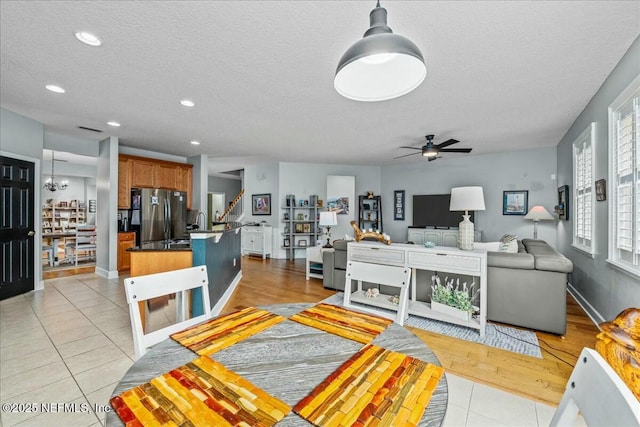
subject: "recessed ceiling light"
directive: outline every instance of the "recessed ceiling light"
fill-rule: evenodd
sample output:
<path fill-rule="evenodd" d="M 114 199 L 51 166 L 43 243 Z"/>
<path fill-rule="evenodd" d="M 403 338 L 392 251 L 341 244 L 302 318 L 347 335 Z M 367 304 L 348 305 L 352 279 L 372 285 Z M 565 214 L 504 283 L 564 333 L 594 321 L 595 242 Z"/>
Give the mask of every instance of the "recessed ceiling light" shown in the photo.
<path fill-rule="evenodd" d="M 121 126 L 120 123 L 114 121 L 110 121 L 106 123 L 109 125 L 115 127 L 119 127 Z"/>
<path fill-rule="evenodd" d="M 193 140 L 189 142 L 193 145 L 200 145 L 200 142 L 196 140 Z"/>
<path fill-rule="evenodd" d="M 66 91 L 62 87 L 55 85 L 46 85 L 45 88 L 50 91 L 52 92 L 59 93 L 65 93 Z"/>
<path fill-rule="evenodd" d="M 195 105 L 196 104 L 192 101 L 187 99 L 184 99 L 180 101 L 180 104 L 186 107 L 194 107 Z"/>
<path fill-rule="evenodd" d="M 102 43 L 100 39 L 96 36 L 94 34 L 87 32 L 81 31 L 75 33 L 75 37 L 80 41 L 88 45 L 93 46 L 100 46 Z"/>

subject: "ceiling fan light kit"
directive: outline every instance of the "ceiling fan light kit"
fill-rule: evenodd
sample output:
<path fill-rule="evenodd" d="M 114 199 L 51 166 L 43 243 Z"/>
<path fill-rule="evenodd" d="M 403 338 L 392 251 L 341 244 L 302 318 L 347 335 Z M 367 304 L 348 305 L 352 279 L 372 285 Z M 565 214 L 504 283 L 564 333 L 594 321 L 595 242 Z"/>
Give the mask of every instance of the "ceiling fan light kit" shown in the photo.
<path fill-rule="evenodd" d="M 430 161 L 436 160 L 441 152 L 458 153 L 469 153 L 473 150 L 470 148 L 444 148 L 449 146 L 461 142 L 452 138 L 440 144 L 434 144 L 433 141 L 435 135 L 431 134 L 425 136 L 427 142 L 422 148 L 404 146 L 400 147 L 419 151 L 415 153 L 394 157 L 396 159 L 405 157 L 417 154 L 421 154 Z"/>
<path fill-rule="evenodd" d="M 402 36 L 394 34 L 387 24 L 387 11 L 378 4 L 370 13 L 370 27 L 364 34 L 363 38 L 355 43 L 344 53 L 338 64 L 334 80 L 334 87 L 339 94 L 352 100 L 369 102 L 386 100 L 395 98 L 410 92 L 419 86 L 426 77 L 426 69 L 423 57 L 417 46 L 410 40 Z"/>

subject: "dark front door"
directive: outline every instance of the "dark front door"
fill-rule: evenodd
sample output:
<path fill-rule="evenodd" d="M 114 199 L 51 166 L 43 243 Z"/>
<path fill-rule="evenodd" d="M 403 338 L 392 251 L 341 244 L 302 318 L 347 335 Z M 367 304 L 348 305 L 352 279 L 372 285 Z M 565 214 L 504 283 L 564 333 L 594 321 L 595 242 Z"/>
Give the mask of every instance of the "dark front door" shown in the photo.
<path fill-rule="evenodd" d="M 34 238 L 35 234 L 34 225 L 34 163 L 26 161 L 0 156 L 0 183 L 1 187 L 0 206 L 0 232 L 1 260 L 2 266 L 0 288 L 0 300 L 24 293 L 34 289 L 35 282 L 34 271 Z"/>

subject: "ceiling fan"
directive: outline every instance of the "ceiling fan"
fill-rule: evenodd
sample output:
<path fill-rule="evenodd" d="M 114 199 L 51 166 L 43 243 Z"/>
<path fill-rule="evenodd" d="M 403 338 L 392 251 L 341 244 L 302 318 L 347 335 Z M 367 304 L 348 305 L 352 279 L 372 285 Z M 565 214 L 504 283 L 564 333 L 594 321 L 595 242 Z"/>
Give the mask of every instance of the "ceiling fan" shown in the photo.
<path fill-rule="evenodd" d="M 470 148 L 444 148 L 457 143 L 460 141 L 454 139 L 450 139 L 442 143 L 438 144 L 433 144 L 434 135 L 430 134 L 425 136 L 427 143 L 421 148 L 403 146 L 399 148 L 418 150 L 419 152 L 409 154 L 396 157 L 394 159 L 405 157 L 417 154 L 422 154 L 422 156 L 427 157 L 429 161 L 435 160 L 439 158 L 439 154 L 447 152 L 454 153 L 469 153 L 473 150 Z"/>

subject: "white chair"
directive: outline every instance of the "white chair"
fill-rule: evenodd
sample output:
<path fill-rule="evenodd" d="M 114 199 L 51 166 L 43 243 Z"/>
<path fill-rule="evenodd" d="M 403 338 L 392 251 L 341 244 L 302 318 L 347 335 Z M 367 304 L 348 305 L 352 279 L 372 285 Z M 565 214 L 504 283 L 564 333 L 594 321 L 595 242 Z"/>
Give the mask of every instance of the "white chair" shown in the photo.
<path fill-rule="evenodd" d="M 600 354 L 594 350 L 584 348 L 581 353 L 567 384 L 566 389 L 558 408 L 551 422 L 549 427 L 564 426 L 571 426 L 580 411 L 587 425 L 592 426 L 640 427 L 640 403 L 635 397 L 627 386 Z"/>
<path fill-rule="evenodd" d="M 207 269 L 205 265 L 147 275 L 128 278 L 124 280 L 126 295 L 129 307 L 136 359 L 144 355 L 149 347 L 168 338 L 172 334 L 207 320 L 211 317 L 211 310 L 209 296 Z M 145 325 L 140 311 L 145 309 L 149 299 L 176 294 L 176 323 L 152 332 L 145 333 Z M 189 307 L 193 304 L 188 291 L 197 288 L 202 289 L 202 315 L 190 318 Z"/>
<path fill-rule="evenodd" d="M 352 286 L 352 280 L 357 280 L 357 302 L 363 304 L 369 304 L 392 310 L 398 310 L 395 316 L 384 311 L 357 306 L 355 308 L 395 320 L 401 327 L 408 316 L 408 289 L 411 269 L 403 267 L 364 263 L 353 261 L 348 261 L 345 278 L 345 288 L 343 306 L 348 307 L 352 306 L 351 300 L 353 296 L 351 292 Z M 377 298 L 362 298 L 363 292 L 362 285 L 362 281 L 399 288 L 399 301 L 397 305 L 390 302 L 388 296 L 380 294 Z"/>
<path fill-rule="evenodd" d="M 74 263 L 77 267 L 80 252 L 85 252 L 87 258 L 95 258 L 95 253 L 97 246 L 96 244 L 97 234 L 95 225 L 83 225 L 77 227 L 76 230 L 75 241 L 65 245 L 65 258 L 70 260 L 71 253 L 73 253 Z"/>

